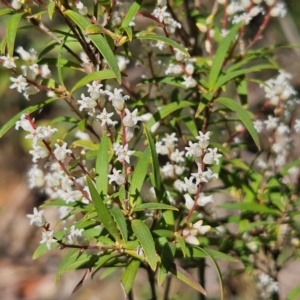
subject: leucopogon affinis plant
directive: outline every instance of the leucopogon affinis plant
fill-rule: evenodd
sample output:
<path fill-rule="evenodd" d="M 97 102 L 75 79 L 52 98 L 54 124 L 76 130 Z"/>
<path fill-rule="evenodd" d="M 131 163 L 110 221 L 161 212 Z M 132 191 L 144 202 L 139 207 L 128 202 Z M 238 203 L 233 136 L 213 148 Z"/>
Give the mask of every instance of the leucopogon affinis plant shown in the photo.
<path fill-rule="evenodd" d="M 219 0 L 205 8 L 187 0 L 130 1 L 104 0 L 93 1 L 1 0 L 0 17 L 7 20 L 6 35 L 0 45 L 2 70 L 10 73 L 11 88 L 28 99 L 28 106 L 4 125 L 0 132 L 0 137 L 11 128 L 24 131 L 31 146 L 32 166 L 28 171 L 28 185 L 44 194 L 48 200 L 28 216 L 31 225 L 41 227 L 41 241 L 32 257 L 37 258 L 49 251 L 66 250 L 57 272 L 57 278 L 67 271 L 86 269 L 84 276 L 75 289 L 79 288 L 87 277 L 105 268 L 117 267 L 124 271 L 120 279 L 126 298 L 135 299 L 132 290 L 138 270 L 146 268 L 153 300 L 158 298 L 155 282 L 165 287 L 164 299 L 169 299 L 170 279 L 174 276 L 206 296 L 205 278 L 195 279 L 186 268 L 200 268 L 204 277 L 205 260 L 212 260 L 220 282 L 220 299 L 224 299 L 224 276 L 217 265 L 219 259 L 242 263 L 243 269 L 256 285 L 258 299 L 279 299 L 278 273 L 284 265 L 282 258 L 288 250 L 295 258 L 300 252 L 299 193 L 300 161 L 293 144 L 300 131 L 300 119 L 295 118 L 300 102 L 290 82 L 292 75 L 281 69 L 273 58 L 273 45 L 266 45 L 262 48 L 255 47 L 272 19 L 285 17 L 287 10 L 284 1 L 268 0 Z M 255 82 L 265 93 L 265 101 L 255 113 L 248 110 L 249 81 Z M 37 30 L 45 41 L 36 45 L 38 49 L 27 48 L 15 38 Z M 65 104 L 57 107 L 57 119 L 40 121 L 39 110 L 60 102 Z M 50 224 L 45 217 L 47 207 L 58 207 L 58 224 Z M 251 25 L 255 18 L 260 20 L 260 25 L 255 33 Z M 257 257 L 267 257 L 269 264 L 259 265 Z M 261 72 L 274 75 L 270 80 L 261 80 Z M 296 299 L 300 286 L 291 292 L 291 299 Z M 244 159 L 250 148 L 254 154 Z M 215 205 L 215 198 L 223 200 L 221 204 Z M 236 212 L 224 214 L 224 208 Z M 231 224 L 235 224 L 238 229 L 232 230 Z"/>

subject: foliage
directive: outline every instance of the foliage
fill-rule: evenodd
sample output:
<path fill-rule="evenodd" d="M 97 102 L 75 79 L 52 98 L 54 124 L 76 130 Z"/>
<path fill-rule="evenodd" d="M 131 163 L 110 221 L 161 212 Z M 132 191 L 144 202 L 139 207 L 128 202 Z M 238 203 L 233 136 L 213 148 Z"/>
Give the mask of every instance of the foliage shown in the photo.
<path fill-rule="evenodd" d="M 154 280 L 161 286 L 171 274 L 203 295 L 207 294 L 202 277 L 199 283 L 187 270 L 198 267 L 203 275 L 206 259 L 212 261 L 220 281 L 220 298 L 224 299 L 223 287 L 225 276 L 218 267 L 218 259 L 242 262 L 244 269 L 257 283 L 258 298 L 269 299 L 279 294 L 278 273 L 288 259 L 299 254 L 299 189 L 300 161 L 293 153 L 293 134 L 300 133 L 300 121 L 292 117 L 299 103 L 295 90 L 289 83 L 290 75 L 281 69 L 277 78 L 262 82 L 260 73 L 280 68 L 273 59 L 272 46 L 253 50 L 253 46 L 261 37 L 271 18 L 284 16 L 285 8 L 282 2 L 249 0 L 234 1 L 220 0 L 206 10 L 200 10 L 190 1 L 86 1 L 24 1 L 14 0 L 10 3 L 5 1 L 0 16 L 8 21 L 6 36 L 1 43 L 1 62 L 13 75 L 11 88 L 37 101 L 13 117 L 0 131 L 1 137 L 13 126 L 27 131 L 26 138 L 32 140 L 33 167 L 28 172 L 30 188 L 38 188 L 49 198 L 41 207 L 59 207 L 61 228 L 48 223 L 40 209 L 29 215 L 30 223 L 43 228 L 41 244 L 33 255 L 35 259 L 55 248 L 69 249 L 57 270 L 57 279 L 67 272 L 79 269 L 88 270 L 74 291 L 78 290 L 88 274 L 94 274 L 105 268 L 124 270 L 121 280 L 126 295 L 133 300 L 132 290 L 139 268 L 147 269 L 153 299 L 157 299 Z M 34 118 L 39 119 L 39 110 L 49 105 L 57 106 L 59 117 L 50 124 L 64 123 L 70 125 L 64 140 L 54 139 L 57 129 L 50 126 L 38 126 Z M 41 44 L 38 55 L 34 49 L 27 51 L 21 46 L 16 47 L 16 37 L 40 30 L 52 42 Z M 249 110 L 249 86 L 250 81 L 258 83 L 265 91 L 267 100 L 255 114 Z M 253 18 L 259 16 L 264 20 L 250 41 L 245 38 Z M 294 300 L 300 292 L 297 286 L 288 296 Z M 266 258 L 269 264 L 263 267 L 259 264 L 258 257 Z M 169 284 L 165 284 L 165 295 L 169 295 Z M 57 105 L 61 102 L 65 103 L 69 110 Z M 273 113 L 263 116 L 266 108 Z M 214 205 L 215 198 L 223 204 Z M 219 214 L 226 208 L 227 214 Z M 232 230 L 232 223 L 238 229 Z"/>

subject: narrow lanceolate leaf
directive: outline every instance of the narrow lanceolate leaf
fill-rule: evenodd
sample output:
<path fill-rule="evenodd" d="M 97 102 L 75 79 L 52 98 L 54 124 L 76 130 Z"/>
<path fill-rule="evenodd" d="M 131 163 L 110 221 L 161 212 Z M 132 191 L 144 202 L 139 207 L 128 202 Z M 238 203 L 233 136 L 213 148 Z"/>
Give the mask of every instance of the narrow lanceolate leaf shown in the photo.
<path fill-rule="evenodd" d="M 48 6 L 48 14 L 51 21 L 52 19 L 55 8 L 55 2 L 50 2 Z"/>
<path fill-rule="evenodd" d="M 260 149 L 259 138 L 252 121 L 248 113 L 240 104 L 233 100 L 229 98 L 221 97 L 223 98 L 218 98 L 214 101 L 225 106 L 236 113 L 239 118 L 245 126 L 249 132 L 249 133 L 252 137 L 258 149 Z"/>
<path fill-rule="evenodd" d="M 156 252 L 154 241 L 150 231 L 146 224 L 145 224 L 140 220 L 137 219 L 132 221 L 132 229 L 142 247 L 147 261 L 152 269 L 153 270 L 157 269 L 156 268 L 157 263 Z"/>
<path fill-rule="evenodd" d="M 222 275 L 220 271 L 219 267 L 213 256 L 208 249 L 204 249 L 200 247 L 199 247 L 202 251 L 206 253 L 207 255 L 211 260 L 216 269 L 219 280 L 220 286 L 220 299 L 223 300 L 224 300 L 224 296 L 223 285 Z"/>
<path fill-rule="evenodd" d="M 146 209 L 157 210 L 179 210 L 176 207 L 169 205 L 161 203 L 141 203 L 143 204 L 139 204 L 134 207 L 133 211 L 142 211 Z"/>
<path fill-rule="evenodd" d="M 13 10 L 9 8 L 3 8 L 5 9 L 1 9 L 0 12 L 0 16 L 8 14 L 14 11 L 15 10 Z"/>
<path fill-rule="evenodd" d="M 57 68 L 59 80 L 61 85 L 65 88 L 65 87 L 62 71 L 62 67 L 60 61 L 62 58 L 62 56 L 63 48 L 68 38 L 68 33 L 64 38 L 59 48 L 57 59 Z"/>
<path fill-rule="evenodd" d="M 106 40 L 103 36 L 99 34 L 100 35 L 90 35 L 89 37 L 90 39 L 106 60 L 111 69 L 115 75 L 116 78 L 119 83 L 121 82 L 121 75 L 117 62 L 116 58 Z M 80 28 L 84 33 L 86 30 L 91 24 L 87 19 L 78 13 L 70 10 L 69 10 L 64 13 L 73 20 Z"/>
<path fill-rule="evenodd" d="M 144 0 L 135 0 L 135 2 L 131 5 L 129 9 L 126 13 L 126 15 L 122 22 L 121 27 L 128 27 L 131 21 L 132 21 L 139 10 L 141 5 L 143 1 Z"/>
<path fill-rule="evenodd" d="M 163 284 L 166 278 L 174 260 L 175 250 L 176 252 L 176 246 L 173 244 L 168 242 L 164 244 L 161 256 L 161 260 L 159 264 L 157 280 L 159 285 Z"/>
<path fill-rule="evenodd" d="M 221 76 L 220 76 L 215 85 L 214 89 L 217 90 L 222 86 L 227 83 L 233 79 L 245 74 L 255 72 L 259 72 L 264 69 L 278 69 L 274 66 L 269 64 L 264 64 L 266 65 L 258 65 L 245 69 L 234 71 L 228 73 Z"/>
<path fill-rule="evenodd" d="M 56 273 L 56 281 L 58 282 L 60 278 L 63 271 L 69 263 L 69 262 L 72 258 L 73 254 L 74 256 L 77 251 L 78 254 L 78 249 L 75 248 L 70 250 L 69 251 L 66 255 L 65 254 L 63 260 L 61 261 Z"/>
<path fill-rule="evenodd" d="M 124 272 L 122 276 L 121 282 L 124 289 L 125 294 L 127 295 L 130 291 L 133 285 L 141 262 L 139 261 L 141 260 L 133 259 L 128 263 L 128 264 L 126 267 Z"/>
<path fill-rule="evenodd" d="M 101 140 L 97 157 L 96 162 L 96 186 L 99 194 L 107 195 L 108 185 L 108 171 L 109 155 L 109 151 L 111 144 L 110 139 L 104 134 Z"/>
<path fill-rule="evenodd" d="M 175 102 L 168 104 L 164 106 L 152 116 L 150 120 L 146 123 L 147 128 L 150 130 L 153 125 L 158 121 L 164 118 L 169 115 L 173 112 L 182 108 L 186 107 L 190 107 L 195 106 L 195 103 L 187 101 L 182 101 L 178 102 Z"/>
<path fill-rule="evenodd" d="M 247 211 L 261 213 L 269 214 L 274 215 L 279 215 L 281 214 L 279 210 L 267 207 L 267 206 L 256 203 L 239 203 L 233 202 L 235 203 L 225 203 L 218 206 L 219 207 L 227 209 L 232 209 L 241 210 L 242 212 Z"/>
<path fill-rule="evenodd" d="M 203 294 L 206 295 L 206 292 L 202 286 L 198 283 L 196 279 L 195 279 L 186 271 L 178 265 L 175 263 L 173 263 L 169 271 L 179 279 L 181 280 L 192 287 L 193 288 Z"/>
<path fill-rule="evenodd" d="M 286 299 L 289 300 L 295 300 L 299 299 L 300 295 L 300 285 L 296 285 L 298 286 L 292 290 L 288 295 Z"/>
<path fill-rule="evenodd" d="M 30 106 L 26 108 L 17 114 L 6 123 L 0 130 L 0 138 L 12 127 L 15 125 L 18 120 L 20 120 L 21 116 L 26 113 L 31 113 L 35 111 L 40 109 L 46 105 L 55 101 L 59 99 L 60 98 L 51 98 L 32 106 Z"/>
<path fill-rule="evenodd" d="M 129 192 L 130 197 L 133 197 L 133 201 L 138 195 L 138 194 L 141 190 L 147 174 L 148 168 L 150 162 L 151 154 L 149 146 L 148 146 L 144 152 L 137 165 L 135 169 L 131 180 Z"/>
<path fill-rule="evenodd" d="M 87 75 L 80 80 L 80 81 L 76 83 L 71 92 L 73 92 L 79 88 L 89 83 L 94 80 L 102 80 L 116 78 L 116 77 L 113 71 L 109 70 L 104 70 L 96 72 Z"/>
<path fill-rule="evenodd" d="M 7 41 L 8 55 L 11 57 L 13 57 L 14 47 L 17 31 L 19 22 L 24 14 L 25 13 L 17 13 L 19 14 L 12 15 L 9 20 L 7 24 Z"/>
<path fill-rule="evenodd" d="M 140 34 L 134 37 L 137 39 L 142 40 L 153 40 L 163 42 L 175 48 L 183 53 L 187 56 L 189 57 L 190 56 L 187 50 L 182 46 L 173 40 L 169 38 L 163 36 L 159 36 L 150 34 L 147 34 L 145 35 Z"/>
<path fill-rule="evenodd" d="M 114 237 L 116 241 L 120 242 L 120 237 L 119 232 L 117 228 L 117 226 L 110 213 L 103 201 L 103 194 L 99 195 L 90 178 L 87 175 L 87 181 L 91 195 L 93 201 L 99 218 L 108 232 Z"/>
<path fill-rule="evenodd" d="M 162 191 L 162 185 L 160 173 L 160 169 L 159 164 L 158 157 L 155 146 L 154 141 L 152 137 L 150 132 L 146 126 L 144 126 L 144 130 L 145 130 L 151 153 L 152 161 L 152 170 L 154 177 L 154 181 L 155 187 L 158 191 Z"/>
<path fill-rule="evenodd" d="M 217 80 L 221 71 L 224 60 L 226 57 L 232 41 L 233 41 L 241 25 L 240 23 L 239 23 L 232 27 L 232 28 L 225 38 L 222 41 L 219 46 L 215 56 L 213 60 L 213 63 L 209 73 L 208 86 L 211 91 L 214 90 L 214 87 Z"/>
<path fill-rule="evenodd" d="M 128 238 L 128 234 L 126 222 L 124 215 L 121 210 L 120 208 L 116 207 L 112 207 L 110 210 L 110 211 L 114 218 L 118 226 L 122 236 L 126 244 Z"/>

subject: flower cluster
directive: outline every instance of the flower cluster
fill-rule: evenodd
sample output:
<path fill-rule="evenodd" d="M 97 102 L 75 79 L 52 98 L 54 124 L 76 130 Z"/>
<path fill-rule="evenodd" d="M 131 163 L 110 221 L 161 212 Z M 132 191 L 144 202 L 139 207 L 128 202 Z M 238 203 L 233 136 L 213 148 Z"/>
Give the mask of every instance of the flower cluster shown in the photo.
<path fill-rule="evenodd" d="M 280 69 L 278 77 L 266 81 L 265 85 L 261 85 L 265 92 L 267 101 L 266 105 L 274 109 L 274 115 L 269 115 L 265 121 L 257 118 L 254 122 L 254 126 L 258 133 L 263 133 L 264 130 L 268 132 L 270 147 L 274 157 L 274 162 L 276 167 L 280 168 L 286 165 L 292 145 L 292 140 L 291 136 L 293 129 L 291 125 L 292 123 L 292 118 L 298 104 L 300 104 L 300 100 L 296 97 L 297 93 L 290 83 L 291 76 L 292 75 Z M 267 169 L 267 164 L 261 157 L 257 164 L 263 169 Z M 295 119 L 294 129 L 295 133 L 300 132 L 300 128 L 299 126 L 300 120 Z M 273 173 L 268 170 L 270 175 Z"/>

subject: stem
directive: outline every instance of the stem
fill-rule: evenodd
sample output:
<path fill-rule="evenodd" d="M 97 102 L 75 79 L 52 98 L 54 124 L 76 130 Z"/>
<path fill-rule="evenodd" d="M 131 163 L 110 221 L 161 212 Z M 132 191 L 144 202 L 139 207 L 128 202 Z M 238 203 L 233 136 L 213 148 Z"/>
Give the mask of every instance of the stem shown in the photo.
<path fill-rule="evenodd" d="M 205 287 L 205 266 L 206 268 L 205 262 L 205 258 L 203 258 L 199 260 L 199 265 L 198 269 L 199 279 L 200 284 L 204 289 Z M 201 293 L 199 293 L 199 300 L 204 300 L 206 299 L 205 295 L 204 295 Z"/>
<path fill-rule="evenodd" d="M 170 276 L 169 275 L 166 279 L 166 285 L 164 293 L 163 300 L 167 300 L 169 299 L 169 295 L 171 283 L 172 277 Z"/>
<path fill-rule="evenodd" d="M 151 294 L 152 296 L 150 300 L 157 300 L 157 297 L 155 287 L 155 282 L 154 273 L 151 269 L 149 265 L 147 265 L 146 268 L 147 272 L 150 285 L 151 290 Z"/>

